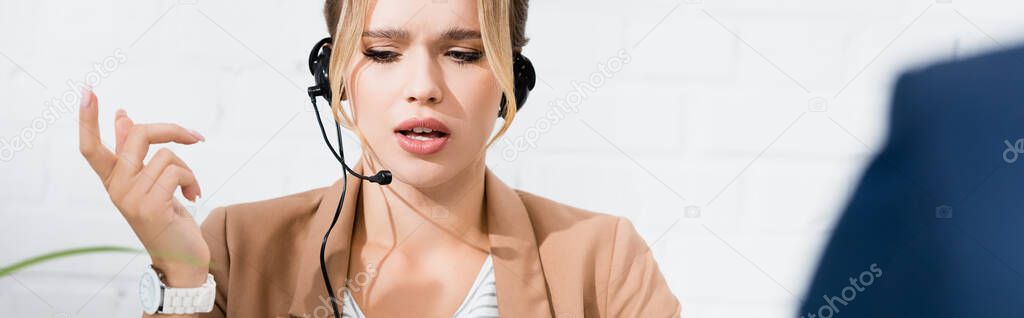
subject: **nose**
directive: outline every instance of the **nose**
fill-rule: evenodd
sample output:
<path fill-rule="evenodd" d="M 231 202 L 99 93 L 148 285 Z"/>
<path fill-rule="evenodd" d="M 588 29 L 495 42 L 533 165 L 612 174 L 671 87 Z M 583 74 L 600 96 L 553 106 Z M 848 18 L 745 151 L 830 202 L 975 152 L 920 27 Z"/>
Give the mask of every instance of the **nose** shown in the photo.
<path fill-rule="evenodd" d="M 405 89 L 406 101 L 411 104 L 435 105 L 443 101 L 442 76 L 439 66 L 436 62 L 429 58 L 429 54 L 418 54 L 420 56 L 411 63 L 410 76 Z"/>

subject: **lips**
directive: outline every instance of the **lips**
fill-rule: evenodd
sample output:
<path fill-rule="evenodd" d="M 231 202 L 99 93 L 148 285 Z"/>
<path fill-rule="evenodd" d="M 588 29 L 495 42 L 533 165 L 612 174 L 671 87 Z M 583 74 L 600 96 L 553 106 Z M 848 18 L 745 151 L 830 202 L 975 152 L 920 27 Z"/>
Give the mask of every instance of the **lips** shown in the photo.
<path fill-rule="evenodd" d="M 412 118 L 402 122 L 394 128 L 394 132 L 404 132 L 413 133 L 413 130 L 418 128 L 427 129 L 434 133 L 438 133 L 445 136 L 450 134 L 449 128 L 440 121 L 433 118 Z"/>
<path fill-rule="evenodd" d="M 435 153 L 443 149 L 449 139 L 450 131 L 448 127 L 438 120 L 431 118 L 414 118 L 404 121 L 394 128 L 394 134 L 400 147 L 411 153 L 425 155 Z"/>

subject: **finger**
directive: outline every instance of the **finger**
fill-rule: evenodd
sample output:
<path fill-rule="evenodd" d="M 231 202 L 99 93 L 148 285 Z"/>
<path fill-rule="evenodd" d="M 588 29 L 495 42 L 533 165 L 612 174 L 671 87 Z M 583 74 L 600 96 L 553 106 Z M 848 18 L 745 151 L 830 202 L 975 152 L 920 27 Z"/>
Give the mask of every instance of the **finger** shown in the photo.
<path fill-rule="evenodd" d="M 174 192 L 175 188 L 157 189 L 152 188 L 161 186 L 156 183 L 157 179 L 166 167 L 170 165 L 175 165 L 183 168 L 194 175 L 194 173 L 186 163 L 170 150 L 165 148 L 161 148 L 146 165 L 137 177 L 135 187 L 143 189 L 145 192 L 156 191 Z M 201 195 L 201 191 L 197 183 L 195 186 L 188 186 L 182 187 L 182 195 L 190 201 L 194 201 Z"/>
<path fill-rule="evenodd" d="M 169 200 L 173 198 L 174 189 L 178 187 L 186 188 L 199 186 L 193 173 L 180 166 L 174 165 L 168 165 L 162 172 L 156 182 L 157 182 L 150 190 L 149 194 L 159 200 Z M 170 189 L 173 191 L 165 191 L 165 189 Z"/>
<path fill-rule="evenodd" d="M 127 116 L 126 111 L 119 108 L 115 116 L 115 132 L 116 140 L 115 153 L 120 153 L 123 148 L 123 145 L 130 130 L 134 125 L 134 122 Z"/>
<path fill-rule="evenodd" d="M 120 176 L 133 176 L 142 169 L 142 163 L 149 148 L 150 144 L 155 144 L 173 142 L 184 144 L 192 144 L 204 140 L 202 136 L 196 132 L 185 129 L 176 124 L 164 123 L 158 123 L 154 124 L 136 124 L 131 128 L 125 141 L 122 150 L 117 154 L 120 159 L 113 173 Z"/>
<path fill-rule="evenodd" d="M 79 124 L 80 146 L 80 151 L 87 160 L 92 168 L 103 181 L 107 180 L 116 162 L 116 156 L 108 149 L 101 142 L 98 120 L 98 103 L 97 98 L 90 88 L 87 87 L 83 90 L 81 99 Z"/>

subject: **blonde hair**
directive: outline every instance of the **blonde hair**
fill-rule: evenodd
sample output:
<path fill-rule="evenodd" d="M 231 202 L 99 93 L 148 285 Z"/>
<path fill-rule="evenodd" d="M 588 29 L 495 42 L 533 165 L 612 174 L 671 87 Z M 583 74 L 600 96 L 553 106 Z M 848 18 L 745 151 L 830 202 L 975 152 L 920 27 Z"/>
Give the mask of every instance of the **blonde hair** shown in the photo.
<path fill-rule="evenodd" d="M 496 135 L 486 144 L 487 149 L 507 131 L 516 115 L 517 103 L 514 92 L 513 61 L 513 52 L 518 52 L 528 41 L 524 33 L 528 0 L 477 0 L 478 12 L 485 55 L 507 102 L 503 125 Z M 345 98 L 345 68 L 352 59 L 352 54 L 360 44 L 367 11 L 370 0 L 326 0 L 324 8 L 324 13 L 328 28 L 333 39 L 331 60 L 329 64 L 332 96 L 331 108 L 334 119 L 344 127 L 356 133 L 363 145 L 368 144 L 357 126 L 341 105 L 341 100 Z M 352 103 L 353 112 L 356 106 Z"/>

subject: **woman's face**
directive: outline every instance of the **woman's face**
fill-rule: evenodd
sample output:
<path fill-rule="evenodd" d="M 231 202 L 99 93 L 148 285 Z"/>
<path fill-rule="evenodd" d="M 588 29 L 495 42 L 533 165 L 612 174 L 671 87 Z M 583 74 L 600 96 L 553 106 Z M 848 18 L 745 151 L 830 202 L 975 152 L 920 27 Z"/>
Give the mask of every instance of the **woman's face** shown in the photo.
<path fill-rule="evenodd" d="M 353 116 L 384 169 L 391 170 L 396 179 L 416 187 L 434 187 L 450 179 L 480 158 L 496 122 L 501 91 L 485 57 L 475 0 L 378 0 L 372 2 L 361 43 L 348 66 L 347 96 L 354 104 Z M 433 119 L 442 124 L 447 132 L 444 136 L 434 133 L 421 135 L 401 130 L 401 124 L 411 119 Z"/>

